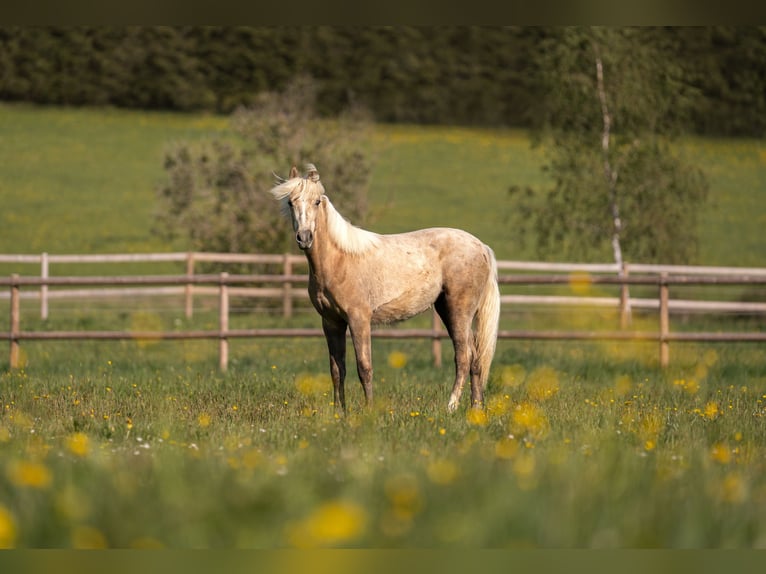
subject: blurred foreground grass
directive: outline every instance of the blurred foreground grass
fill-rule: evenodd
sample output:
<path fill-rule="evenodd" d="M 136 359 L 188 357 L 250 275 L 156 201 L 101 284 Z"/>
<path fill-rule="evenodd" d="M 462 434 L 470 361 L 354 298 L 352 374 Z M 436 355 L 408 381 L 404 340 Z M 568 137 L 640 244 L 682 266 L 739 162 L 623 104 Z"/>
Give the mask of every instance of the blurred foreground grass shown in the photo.
<path fill-rule="evenodd" d="M 316 340 L 239 342 L 233 352 L 238 358 L 225 376 L 214 370 L 214 343 L 188 345 L 152 342 L 50 344 L 26 370 L 1 375 L 0 393 L 0 546 L 81 548 L 486 547 L 657 547 L 661 548 L 762 547 L 766 542 L 766 370 L 751 346 L 677 345 L 674 365 L 664 373 L 637 354 L 609 355 L 601 344 L 500 342 L 485 411 L 445 412 L 452 377 L 449 353 L 441 370 L 429 365 L 428 342 L 375 341 L 376 404 L 365 412 L 358 383 L 352 375 L 348 381 L 349 415 L 339 415 L 333 405 L 323 341 Z"/>

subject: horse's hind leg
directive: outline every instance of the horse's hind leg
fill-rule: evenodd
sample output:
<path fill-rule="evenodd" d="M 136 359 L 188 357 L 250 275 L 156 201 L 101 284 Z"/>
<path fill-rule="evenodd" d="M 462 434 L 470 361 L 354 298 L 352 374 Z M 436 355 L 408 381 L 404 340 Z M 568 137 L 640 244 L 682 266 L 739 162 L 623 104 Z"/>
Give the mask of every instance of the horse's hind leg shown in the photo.
<path fill-rule="evenodd" d="M 345 357 L 346 351 L 346 331 L 347 325 L 344 323 L 333 323 L 323 318 L 323 328 L 329 352 L 330 360 L 330 372 L 333 384 L 334 392 L 334 403 L 336 407 L 340 406 L 345 412 L 346 408 L 345 399 L 344 384 L 346 373 Z"/>
<path fill-rule="evenodd" d="M 471 328 L 471 317 L 469 312 L 463 312 L 448 304 L 445 294 L 442 294 L 433 305 L 442 319 L 453 342 L 455 358 L 455 380 L 448 404 L 448 410 L 453 413 L 458 407 L 464 384 L 470 372 L 473 352 L 473 346 Z"/>

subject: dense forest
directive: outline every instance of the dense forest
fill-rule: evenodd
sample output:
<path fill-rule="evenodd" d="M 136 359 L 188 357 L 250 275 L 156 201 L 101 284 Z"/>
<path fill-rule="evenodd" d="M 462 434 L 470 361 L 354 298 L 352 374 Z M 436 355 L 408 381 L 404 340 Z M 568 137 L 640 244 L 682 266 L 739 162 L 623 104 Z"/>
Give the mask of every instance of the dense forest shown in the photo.
<path fill-rule="evenodd" d="M 296 75 L 310 75 L 319 85 L 318 104 L 321 115 L 332 115 L 356 103 L 370 110 L 378 122 L 532 127 L 540 115 L 540 52 L 558 34 L 555 27 L 383 27 L 303 26 L 299 27 L 0 27 L 0 100 L 60 105 L 90 105 L 148 109 L 228 113 L 242 105 L 253 104 L 261 92 L 280 90 Z M 766 134 L 766 27 L 718 27 L 642 28 L 645 41 L 658 45 L 664 58 L 678 66 L 694 99 L 691 108 L 692 131 L 709 135 L 762 136 Z"/>

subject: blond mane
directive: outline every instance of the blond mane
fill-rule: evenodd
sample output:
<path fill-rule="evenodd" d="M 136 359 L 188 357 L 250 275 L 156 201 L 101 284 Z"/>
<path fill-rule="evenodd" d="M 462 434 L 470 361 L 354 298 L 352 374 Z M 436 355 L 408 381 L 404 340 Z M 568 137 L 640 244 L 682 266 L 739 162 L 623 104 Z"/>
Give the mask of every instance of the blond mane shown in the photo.
<path fill-rule="evenodd" d="M 282 180 L 270 190 L 271 195 L 280 202 L 281 211 L 287 218 L 291 218 L 291 209 L 289 203 L 291 197 L 306 197 L 313 200 L 323 197 L 326 208 L 327 233 L 332 242 L 343 252 L 351 254 L 361 254 L 379 245 L 381 237 L 377 234 L 357 227 L 346 220 L 334 207 L 327 196 L 313 164 L 306 164 L 306 170 L 308 174 L 315 174 L 315 176 L 294 177 L 286 180 Z"/>

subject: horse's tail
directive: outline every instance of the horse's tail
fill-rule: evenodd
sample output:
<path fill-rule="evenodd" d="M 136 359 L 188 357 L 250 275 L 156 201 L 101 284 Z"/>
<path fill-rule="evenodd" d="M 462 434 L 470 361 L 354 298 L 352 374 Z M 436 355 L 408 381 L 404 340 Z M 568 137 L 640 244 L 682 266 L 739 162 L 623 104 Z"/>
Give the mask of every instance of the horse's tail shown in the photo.
<path fill-rule="evenodd" d="M 480 299 L 476 317 L 475 344 L 476 354 L 474 358 L 474 370 L 478 372 L 480 382 L 482 390 L 486 387 L 491 364 L 495 351 L 499 325 L 500 311 L 500 295 L 497 277 L 497 263 L 494 253 L 490 247 L 485 245 L 490 265 L 490 272 Z"/>

